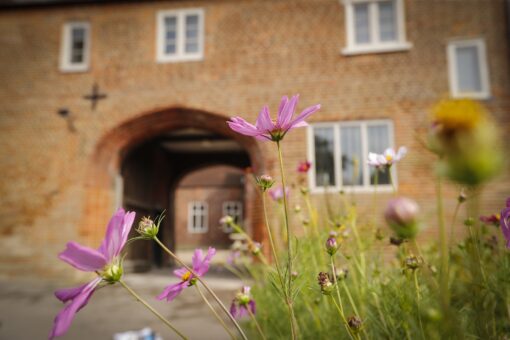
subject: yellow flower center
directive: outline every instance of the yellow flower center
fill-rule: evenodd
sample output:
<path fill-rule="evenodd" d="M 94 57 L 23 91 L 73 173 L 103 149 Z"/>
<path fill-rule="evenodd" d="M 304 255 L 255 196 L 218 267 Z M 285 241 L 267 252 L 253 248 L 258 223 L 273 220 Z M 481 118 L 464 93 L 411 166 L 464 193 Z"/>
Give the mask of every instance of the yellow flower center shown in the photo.
<path fill-rule="evenodd" d="M 191 274 L 189 271 L 187 272 L 186 273 L 182 275 L 182 278 L 181 276 L 182 281 L 188 281 L 191 275 Z"/>
<path fill-rule="evenodd" d="M 392 155 L 389 154 L 388 153 L 385 157 L 388 162 L 392 161 L 393 159 Z"/>

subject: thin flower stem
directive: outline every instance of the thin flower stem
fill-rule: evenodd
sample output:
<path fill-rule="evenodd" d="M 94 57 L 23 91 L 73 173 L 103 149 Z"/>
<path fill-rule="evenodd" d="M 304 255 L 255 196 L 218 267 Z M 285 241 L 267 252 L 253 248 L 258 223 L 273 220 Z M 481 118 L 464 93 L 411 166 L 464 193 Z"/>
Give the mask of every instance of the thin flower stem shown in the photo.
<path fill-rule="evenodd" d="M 195 273 L 193 269 L 188 266 L 169 249 L 156 237 L 154 237 L 155 242 L 177 262 L 189 271 L 193 276 L 195 278 L 200 282 L 213 297 L 235 326 L 240 334 L 244 340 L 248 340 L 244 332 L 240 326 L 225 306 L 218 297 L 202 279 L 202 278 Z"/>
<path fill-rule="evenodd" d="M 248 312 L 248 313 L 254 322 L 256 327 L 258 331 L 261 336 L 261 338 L 265 340 L 267 339 L 265 335 L 260 326 L 260 325 L 256 319 L 255 315 L 252 312 L 248 306 L 246 309 Z"/>
<path fill-rule="evenodd" d="M 393 190 L 394 195 L 397 195 L 397 190 L 393 179 L 392 168 L 390 167 L 388 167 L 387 170 L 389 174 L 390 183 L 391 183 Z"/>
<path fill-rule="evenodd" d="M 195 285 L 196 288 L 202 298 L 213 314 L 227 332 L 231 338 L 231 339 L 235 340 L 236 339 L 234 335 L 226 325 L 222 319 L 217 313 L 214 309 L 214 308 L 209 302 L 203 293 L 198 285 Z"/>
<path fill-rule="evenodd" d="M 275 143 L 277 144 L 279 163 L 280 167 L 281 177 L 283 196 L 284 214 L 284 218 L 287 236 L 288 265 L 287 267 L 288 285 L 287 302 L 291 318 L 290 322 L 291 324 L 292 339 L 297 339 L 297 327 L 295 318 L 294 314 L 292 296 L 292 263 L 293 259 L 292 254 L 291 240 L 292 240 L 288 218 L 288 207 L 286 193 L 285 179 L 281 146 L 279 140 Z"/>
<path fill-rule="evenodd" d="M 342 285 L 348 297 L 349 301 L 351 304 L 356 315 L 360 315 L 358 311 L 355 303 L 345 282 L 346 281 L 342 281 Z"/>
<path fill-rule="evenodd" d="M 173 326 L 170 322 L 151 306 L 133 290 L 122 280 L 117 281 L 132 295 L 136 298 L 135 299 L 141 303 L 155 315 L 167 326 L 177 334 L 181 338 L 186 340 L 189 339 L 185 336 Z"/>
<path fill-rule="evenodd" d="M 347 325 L 347 321 L 345 317 L 344 312 L 341 296 L 339 286 L 337 280 L 336 268 L 335 267 L 333 256 L 330 256 L 330 263 L 332 271 L 333 276 L 335 281 L 335 288 L 339 302 L 340 306 L 341 315 Z"/>
<path fill-rule="evenodd" d="M 422 337 L 424 340 L 426 339 L 424 330 L 421 317 L 420 302 L 421 298 L 420 294 L 420 290 L 417 275 L 417 269 L 413 271 L 415 289 L 416 291 L 416 297 L 417 311 L 420 328 L 421 333 Z"/>
<path fill-rule="evenodd" d="M 247 240 L 250 245 L 254 245 L 256 243 L 240 226 L 235 223 L 232 223 L 231 225 L 234 230 L 244 236 Z M 266 258 L 261 251 L 257 255 L 253 255 L 259 257 L 263 264 L 269 266 L 269 264 Z"/>
<path fill-rule="evenodd" d="M 270 242 L 270 245 L 275 263 L 276 268 L 282 289 L 285 295 L 286 298 L 287 294 L 284 281 L 284 280 L 279 262 L 279 261 L 271 229 L 270 227 L 267 213 L 266 196 L 265 192 L 263 192 L 262 195 L 262 199 L 264 219 L 268 234 Z"/>
<path fill-rule="evenodd" d="M 344 322 L 344 325 L 346 329 L 348 334 L 349 334 L 350 338 L 354 340 L 356 338 L 357 340 L 357 337 L 354 337 L 348 325 L 347 318 L 346 320 L 343 310 L 342 306 L 341 308 L 341 302 L 339 307 L 339 305 L 335 299 L 334 296 L 331 296 L 331 298 L 334 303 L 335 307 L 336 307 L 339 314 Z"/>
<path fill-rule="evenodd" d="M 450 250 L 451 250 L 453 242 L 454 236 L 453 230 L 454 232 L 454 227 L 460 207 L 462 203 L 460 202 L 458 202 L 455 208 L 451 224 L 449 246 Z"/>
<path fill-rule="evenodd" d="M 448 308 L 449 304 L 448 278 L 449 268 L 448 270 L 449 262 L 449 255 L 447 242 L 446 237 L 446 231 L 445 226 L 443 205 L 442 194 L 442 182 L 441 177 L 438 177 L 436 186 L 437 206 L 438 221 L 439 227 L 440 251 L 441 262 L 440 281 L 440 291 L 443 308 Z"/>

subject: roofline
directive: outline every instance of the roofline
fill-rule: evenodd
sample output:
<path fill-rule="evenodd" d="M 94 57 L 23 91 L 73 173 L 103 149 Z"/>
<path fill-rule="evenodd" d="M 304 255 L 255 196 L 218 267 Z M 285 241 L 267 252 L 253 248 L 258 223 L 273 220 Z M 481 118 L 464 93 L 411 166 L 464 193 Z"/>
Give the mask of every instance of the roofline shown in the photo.
<path fill-rule="evenodd" d="M 184 2 L 189 0 L 145 0 L 142 2 L 139 0 L 72 0 L 68 1 L 56 0 L 47 0 L 43 2 L 41 1 L 13 2 L 4 2 L 0 1 L 0 10 L 16 10 L 44 8 L 61 7 L 68 7 L 90 5 L 100 5 L 123 4 L 132 4 L 136 3 L 140 4 L 144 3 L 163 2 Z"/>

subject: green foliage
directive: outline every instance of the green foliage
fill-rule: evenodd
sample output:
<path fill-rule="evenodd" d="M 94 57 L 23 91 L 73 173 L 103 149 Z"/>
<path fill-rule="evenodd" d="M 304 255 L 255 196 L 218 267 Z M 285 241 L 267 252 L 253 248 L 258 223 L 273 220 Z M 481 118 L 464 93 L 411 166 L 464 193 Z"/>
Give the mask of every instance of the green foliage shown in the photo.
<path fill-rule="evenodd" d="M 294 310 L 300 339 L 459 339 L 464 338 L 487 339 L 503 339 L 505 335 L 510 333 L 510 300 L 508 294 L 510 283 L 510 255 L 503 243 L 496 236 L 498 229 L 476 223 L 468 227 L 468 237 L 450 245 L 446 291 L 441 290 L 440 256 L 436 247 L 425 247 L 412 241 L 405 242 L 398 246 L 390 246 L 387 236 L 383 237 L 374 222 L 359 223 L 356 207 L 342 195 L 338 201 L 343 202 L 338 209 L 332 209 L 320 219 L 308 200 L 308 193 L 304 192 L 302 199 L 307 203 L 309 220 L 297 231 L 298 219 L 295 215 L 291 223 L 298 234 L 303 234 L 293 244 L 296 248 L 293 268 L 297 273 L 293 279 Z M 250 275 L 247 282 L 253 281 L 252 293 L 257 304 L 257 320 L 268 339 L 290 339 L 289 313 L 279 279 L 273 266 L 258 262 L 246 265 Z M 341 275 L 330 295 L 322 294 L 317 278 L 319 272 L 328 272 L 334 282 L 331 258 L 335 264 L 335 272 L 344 274 L 347 269 L 347 276 Z M 331 230 L 338 232 L 339 251 L 331 257 L 326 251 L 325 242 Z M 349 327 L 350 319 L 354 315 L 362 320 L 361 328 L 356 331 Z M 279 250 L 281 267 L 286 267 L 285 245 L 281 244 Z M 248 319 L 246 323 L 254 339 L 260 337 Z M 285 282 L 289 273 L 284 272 Z M 459 223 L 456 227 L 467 228 Z"/>

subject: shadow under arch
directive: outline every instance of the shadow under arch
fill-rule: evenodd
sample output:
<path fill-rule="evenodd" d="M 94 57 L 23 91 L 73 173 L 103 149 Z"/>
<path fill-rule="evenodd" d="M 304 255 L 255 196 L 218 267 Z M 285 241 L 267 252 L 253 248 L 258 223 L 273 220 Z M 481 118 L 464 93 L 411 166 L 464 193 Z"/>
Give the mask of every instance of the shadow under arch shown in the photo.
<path fill-rule="evenodd" d="M 178 107 L 158 109 L 141 114 L 121 123 L 104 134 L 97 143 L 86 170 L 85 187 L 82 215 L 78 230 L 80 236 L 87 239 L 92 244 L 99 243 L 104 233 L 105 225 L 119 200 L 118 185 L 117 181 L 122 163 L 131 149 L 160 135 L 170 131 L 191 128 L 209 131 L 237 142 L 248 155 L 251 167 L 256 174 L 264 171 L 264 160 L 260 146 L 254 138 L 241 135 L 231 130 L 226 123 L 229 117 L 222 115 L 201 110 Z M 250 211 L 252 235 L 261 240 L 266 239 L 260 215 L 261 207 L 256 197 L 256 193 L 254 189 L 248 194 L 252 202 Z"/>

